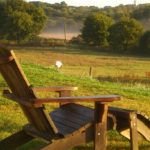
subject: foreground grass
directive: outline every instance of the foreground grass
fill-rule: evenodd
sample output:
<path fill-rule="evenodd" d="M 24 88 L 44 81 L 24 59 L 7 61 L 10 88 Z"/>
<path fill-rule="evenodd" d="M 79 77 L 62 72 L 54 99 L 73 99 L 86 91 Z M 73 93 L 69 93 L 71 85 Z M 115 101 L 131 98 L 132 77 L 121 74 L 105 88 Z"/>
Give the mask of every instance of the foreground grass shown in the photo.
<path fill-rule="evenodd" d="M 118 64 L 120 63 L 120 72 L 121 68 L 121 63 L 123 68 L 125 67 L 130 68 L 130 65 L 136 65 L 132 67 L 135 68 L 142 63 L 143 67 L 143 71 L 140 72 L 142 78 L 142 72 L 144 73 L 149 63 L 147 59 L 132 58 L 131 64 L 127 67 L 125 64 L 124 60 L 128 61 L 132 57 L 125 57 L 120 60 L 118 56 L 109 56 L 95 52 L 95 53 L 90 51 L 85 55 L 81 50 L 77 51 L 75 55 L 74 50 L 69 51 L 67 55 L 67 50 L 50 51 L 46 49 L 42 51 L 40 49 L 35 51 L 36 50 L 24 51 L 26 50 L 18 51 L 17 49 L 17 55 L 22 63 L 23 68 L 30 82 L 34 86 L 53 86 L 62 85 L 78 86 L 79 90 L 74 93 L 74 95 L 89 95 L 112 94 L 118 94 L 122 95 L 122 100 L 111 104 L 112 105 L 125 108 L 135 109 L 139 111 L 143 112 L 150 117 L 150 112 L 149 108 L 150 106 L 149 99 L 150 95 L 150 91 L 148 83 L 143 83 L 139 80 L 132 82 L 133 80 L 126 82 L 111 80 L 108 77 L 107 71 L 111 68 L 115 70 L 115 66 L 117 71 L 119 65 L 115 65 L 115 60 Z M 21 129 L 24 124 L 28 123 L 22 112 L 17 104 L 9 100 L 5 99 L 0 96 L 0 139 L 2 139 Z M 123 150 L 130 149 L 128 141 L 117 133 L 112 131 L 108 133 L 108 150 Z M 71 71 L 75 68 L 88 68 L 91 64 L 93 66 L 94 61 L 97 57 L 97 62 L 94 64 L 99 68 L 97 72 L 103 72 L 103 75 L 98 73 L 98 77 L 101 77 L 99 80 L 91 79 L 85 75 L 81 76 L 77 70 Z M 62 57 L 67 65 L 64 70 L 58 71 L 52 67 L 53 62 L 46 62 L 49 56 L 56 59 L 52 61 L 54 62 L 58 58 Z M 45 144 L 36 140 L 19 149 L 19 150 L 32 149 L 43 145 Z M 140 141 L 140 149 L 145 150 L 150 149 L 150 143 L 144 141 Z M 89 145 L 84 145 L 73 149 L 75 150 L 92 150 L 92 143 L 87 144 Z M 0 75 L 0 90 L 7 86 L 7 85 Z M 48 94 L 42 94 L 37 93 L 39 97 L 48 96 L 58 96 L 52 93 Z M 102 58 L 108 60 L 103 62 L 103 70 L 100 69 L 99 62 Z M 49 110 L 53 110 L 58 104 L 47 106 Z M 111 59 L 114 63 L 110 68 L 107 63 L 110 62 L 111 65 Z M 77 61 L 76 57 L 83 61 L 82 63 Z M 109 76 L 112 77 L 114 72 L 110 72 Z M 91 107 L 94 107 L 90 104 L 85 104 Z M 103 76 L 107 80 L 102 79 Z M 64 51 L 65 54 L 62 54 L 62 51 Z M 133 64 L 135 60 L 136 64 Z M 142 66 L 140 67 L 142 71 Z M 72 65 L 75 64 L 75 66 Z M 75 76 L 71 75 L 77 75 Z"/>

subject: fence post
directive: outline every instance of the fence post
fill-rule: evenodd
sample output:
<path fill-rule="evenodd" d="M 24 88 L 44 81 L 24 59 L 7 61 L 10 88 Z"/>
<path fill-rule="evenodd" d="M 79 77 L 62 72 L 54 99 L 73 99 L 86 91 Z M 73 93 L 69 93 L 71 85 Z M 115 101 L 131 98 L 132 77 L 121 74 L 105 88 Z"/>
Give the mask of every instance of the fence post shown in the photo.
<path fill-rule="evenodd" d="M 89 72 L 89 76 L 92 80 L 93 73 L 93 69 L 94 68 L 90 67 Z"/>

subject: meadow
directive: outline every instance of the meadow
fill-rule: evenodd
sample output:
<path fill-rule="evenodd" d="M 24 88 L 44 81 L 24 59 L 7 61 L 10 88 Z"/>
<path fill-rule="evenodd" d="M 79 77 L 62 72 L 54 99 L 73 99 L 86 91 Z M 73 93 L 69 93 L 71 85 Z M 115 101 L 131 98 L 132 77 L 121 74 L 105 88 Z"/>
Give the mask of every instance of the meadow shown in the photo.
<path fill-rule="evenodd" d="M 22 47 L 24 48 L 15 47 L 14 50 L 23 68 L 28 79 L 33 86 L 61 86 L 66 85 L 75 86 L 79 87 L 79 90 L 74 92 L 73 95 L 89 95 L 112 94 L 118 94 L 122 96 L 122 100 L 114 103 L 110 104 L 111 105 L 123 108 L 134 109 L 141 112 L 150 117 L 150 85 L 150 58 L 146 58 L 137 56 L 130 56 L 128 55 L 124 56 L 117 54 L 109 54 L 105 52 L 94 51 L 93 49 L 89 49 L 61 48 L 56 47 L 52 48 L 44 47 L 45 48 L 37 47 Z M 23 116 L 22 112 L 17 104 L 0 96 L 0 139 L 2 139 L 21 129 L 21 127 L 27 123 L 27 119 Z M 108 134 L 108 150 L 123 150 L 130 149 L 128 140 L 121 136 L 115 131 L 109 131 Z M 21 150 L 29 149 L 32 150 L 45 144 L 36 140 L 18 149 Z M 150 150 L 150 143 L 143 140 L 139 142 L 140 144 L 140 150 Z M 72 150 L 92 150 L 91 143 L 87 144 L 89 145 L 76 147 Z M 55 64 L 56 60 L 60 60 L 63 64 L 62 68 L 58 70 L 55 68 Z M 0 90 L 7 86 L 0 75 Z M 50 110 L 58 106 L 57 104 L 46 107 Z M 89 75 L 89 70 L 92 66 L 92 79 Z M 48 95 L 46 94 L 41 94 L 37 93 L 40 97 Z M 84 104 L 90 107 L 94 107 L 90 104 Z M 58 95 L 50 94 L 50 96 L 56 96 Z"/>

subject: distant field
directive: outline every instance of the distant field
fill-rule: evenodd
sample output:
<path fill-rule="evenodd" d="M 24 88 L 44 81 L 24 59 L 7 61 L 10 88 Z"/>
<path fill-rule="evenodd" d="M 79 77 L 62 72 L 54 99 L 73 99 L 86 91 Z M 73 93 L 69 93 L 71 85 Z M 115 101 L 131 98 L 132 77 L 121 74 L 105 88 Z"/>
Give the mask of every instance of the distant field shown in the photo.
<path fill-rule="evenodd" d="M 44 33 L 40 34 L 41 37 L 48 38 L 61 39 L 65 39 L 64 33 L 60 32 L 61 33 L 57 32 L 59 33 Z M 67 32 L 66 35 L 66 39 L 69 40 L 73 38 L 71 37 L 75 37 L 80 33 L 75 32 Z"/>
<path fill-rule="evenodd" d="M 39 64 L 46 66 L 51 66 L 55 64 L 55 61 L 59 60 L 62 61 L 63 65 L 61 71 L 65 73 L 66 74 L 80 76 L 88 76 L 90 66 L 91 67 L 93 67 L 93 76 L 96 77 L 117 77 L 139 79 L 150 78 L 149 73 L 150 75 L 150 58 L 139 57 L 129 56 L 114 55 L 110 55 L 106 53 L 101 53 L 97 51 L 92 50 L 70 49 L 72 48 L 65 49 L 67 48 L 59 48 L 55 47 L 57 48 L 28 48 L 28 50 L 25 49 L 27 48 L 22 48 L 21 51 L 19 50 L 16 51 L 19 58 L 22 62 L 29 62 Z"/>
<path fill-rule="evenodd" d="M 111 104 L 111 105 L 130 109 L 135 109 L 146 114 L 146 115 L 150 117 L 150 78 L 149 74 L 150 70 L 150 58 L 136 57 L 131 56 L 111 55 L 107 53 L 98 52 L 93 50 L 76 49 L 68 48 L 39 48 L 41 47 L 33 48 L 25 48 L 14 48 L 18 59 L 22 65 L 23 68 L 30 82 L 34 86 L 44 86 L 65 85 L 78 86 L 79 90 L 74 93 L 74 95 L 88 95 L 111 94 L 118 94 L 122 96 L 122 100 Z M 4 99 L 0 95 L 0 140 L 19 130 L 27 121 L 17 104 L 9 100 Z M 128 141 L 117 133 L 112 131 L 108 133 L 108 150 L 128 150 L 130 149 Z M 35 141 L 19 149 L 20 150 L 32 150 L 42 144 L 44 144 L 38 141 Z M 140 150 L 150 150 L 150 143 L 145 141 L 140 141 Z M 63 66 L 58 72 L 55 68 L 54 65 L 56 60 L 60 60 L 63 62 Z M 86 146 L 80 146 L 72 150 L 92 150 L 92 145 L 91 143 Z M 0 89 L 6 86 L 6 84 L 0 75 Z M 89 70 L 90 66 L 93 67 L 93 80 L 89 76 Z M 58 106 L 55 104 L 47 108 L 51 110 Z M 39 97 L 48 96 L 44 94 L 40 95 L 39 93 Z M 93 107 L 93 105 L 87 104 L 86 105 Z"/>

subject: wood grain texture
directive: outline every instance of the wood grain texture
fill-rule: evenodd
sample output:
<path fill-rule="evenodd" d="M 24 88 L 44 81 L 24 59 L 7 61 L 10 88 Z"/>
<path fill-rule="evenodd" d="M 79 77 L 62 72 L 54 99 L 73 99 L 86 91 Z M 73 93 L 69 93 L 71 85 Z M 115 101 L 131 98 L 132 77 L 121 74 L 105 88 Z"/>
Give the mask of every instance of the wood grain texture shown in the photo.
<path fill-rule="evenodd" d="M 6 58 L 0 57 L 0 64 L 8 63 L 14 59 L 11 55 L 10 57 L 7 58 L 6 56 Z"/>
<path fill-rule="evenodd" d="M 62 139 L 56 140 L 54 140 L 54 142 L 50 144 L 45 147 L 44 147 L 40 150 L 68 150 L 76 146 L 87 143 L 93 140 L 94 136 L 94 130 L 93 126 L 91 126 L 84 131 L 86 132 L 79 132 L 76 134 L 72 136 L 67 137 Z"/>
<path fill-rule="evenodd" d="M 96 102 L 95 105 L 95 124 L 94 122 L 95 129 L 94 138 L 95 136 L 94 141 L 94 150 L 106 150 L 107 146 L 107 134 L 106 136 L 107 132 L 107 116 L 108 108 L 107 104 L 102 104 L 98 102 Z"/>
<path fill-rule="evenodd" d="M 35 107 L 39 107 L 41 105 L 45 103 L 64 103 L 68 102 L 72 103 L 79 102 L 103 102 L 101 103 L 110 102 L 117 101 L 121 99 L 120 96 L 116 95 L 103 95 L 98 96 L 91 96 L 75 97 L 67 97 L 51 98 L 45 98 L 37 99 L 33 99 L 33 102 Z"/>
<path fill-rule="evenodd" d="M 70 135 L 68 134 L 74 134 L 78 132 L 84 131 L 85 130 L 87 126 L 92 125 L 94 122 L 94 113 L 93 109 L 87 109 L 89 108 L 76 104 L 70 103 L 68 104 L 62 105 L 61 107 L 56 109 L 50 113 L 50 115 L 60 134 L 61 134 L 65 137 Z M 85 112 L 81 110 L 88 110 L 88 114 L 86 115 L 85 116 Z"/>
<path fill-rule="evenodd" d="M 0 57 L 3 58 L 8 58 L 13 57 L 13 60 L 7 63 L 1 64 L 0 67 L 0 71 L 2 75 L 7 83 L 13 95 L 15 95 L 18 99 L 15 100 L 19 100 L 17 101 L 20 105 L 22 109 L 30 124 L 31 124 L 38 130 L 42 132 L 48 132 L 50 137 L 54 137 L 57 132 L 58 132 L 51 119 L 49 115 L 46 115 L 45 109 L 42 104 L 40 108 L 28 107 L 27 105 L 23 105 L 20 101 L 22 101 L 27 104 L 28 103 L 32 103 L 32 99 L 36 98 L 35 94 L 34 93 L 30 87 L 30 85 L 20 65 L 17 60 L 13 51 L 11 50 L 4 49 L 0 47 Z M 23 96 L 23 100 L 22 98 Z"/>
<path fill-rule="evenodd" d="M 77 87 L 66 87 L 68 86 L 64 87 L 60 86 L 56 86 L 54 87 L 33 87 L 32 89 L 36 92 L 54 92 L 67 91 L 74 91 L 78 89 Z"/>
<path fill-rule="evenodd" d="M 72 93 L 72 91 L 60 91 L 59 93 L 59 97 L 70 97 Z M 58 104 L 61 106 L 64 105 L 70 102 L 63 102 L 65 103 L 62 102 Z"/>
<path fill-rule="evenodd" d="M 0 44 L 0 65 L 7 63 L 8 63 L 14 59 L 14 58 L 11 54 L 9 50 L 8 52 L 8 49 Z"/>
<path fill-rule="evenodd" d="M 129 119 L 130 123 L 130 138 L 131 150 L 138 150 L 138 138 L 137 123 L 137 117 L 136 113 L 130 113 L 129 117 L 130 115 L 130 121 Z"/>
<path fill-rule="evenodd" d="M 23 101 L 26 101 L 31 102 L 29 103 L 35 107 L 42 107 L 44 103 L 67 103 L 84 102 L 99 102 L 103 103 L 117 101 L 121 99 L 120 96 L 116 95 L 112 95 L 90 96 L 74 97 L 70 97 L 66 96 L 68 97 L 63 96 L 65 97 L 49 98 L 29 98 L 29 101 L 28 100 L 28 99 L 23 97 L 19 97 L 16 95 L 12 93 L 4 93 L 4 96 L 13 99 L 11 100 L 19 101 L 20 98 L 20 103 L 23 103 Z M 61 97 L 61 94 L 66 95 L 71 94 L 67 92 L 64 92 L 60 94 Z"/>

